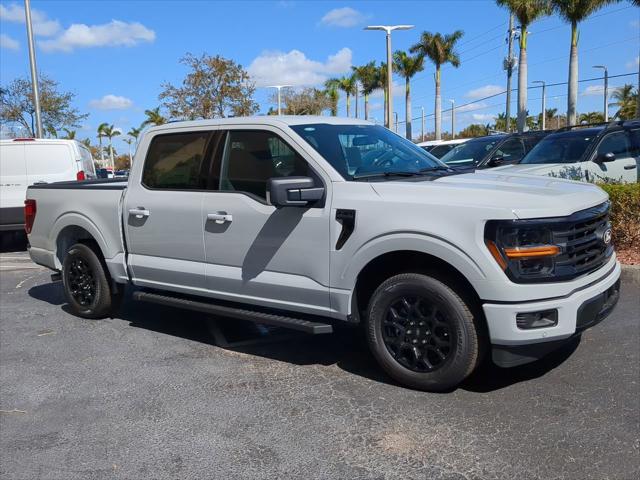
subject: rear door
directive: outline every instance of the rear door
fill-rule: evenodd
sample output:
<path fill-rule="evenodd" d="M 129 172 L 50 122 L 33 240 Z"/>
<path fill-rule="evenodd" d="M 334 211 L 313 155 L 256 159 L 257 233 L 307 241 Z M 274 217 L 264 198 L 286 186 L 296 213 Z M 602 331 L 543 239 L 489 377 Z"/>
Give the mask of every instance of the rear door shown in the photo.
<path fill-rule="evenodd" d="M 0 149 L 0 225 L 18 225 L 23 223 L 23 209 L 27 186 L 27 178 L 24 154 L 25 147 L 23 143 L 15 142 L 10 143 L 3 143 Z"/>
<path fill-rule="evenodd" d="M 637 155 L 632 146 L 632 139 L 629 131 L 620 130 L 605 135 L 600 141 L 595 151 L 588 162 L 587 169 L 589 173 L 589 181 L 595 182 L 604 181 L 622 183 L 633 183 L 637 181 L 638 176 Z M 598 157 L 607 153 L 611 153 L 615 156 L 615 160 L 610 162 L 595 162 Z"/>
<path fill-rule="evenodd" d="M 141 170 L 136 176 L 139 180 L 130 184 L 125 197 L 124 211 L 130 264 L 136 285 L 146 286 L 195 294 L 202 293 L 205 288 L 204 254 L 202 211 L 202 202 L 208 174 L 208 150 L 213 134 L 212 129 L 160 133 L 151 138 Z"/>

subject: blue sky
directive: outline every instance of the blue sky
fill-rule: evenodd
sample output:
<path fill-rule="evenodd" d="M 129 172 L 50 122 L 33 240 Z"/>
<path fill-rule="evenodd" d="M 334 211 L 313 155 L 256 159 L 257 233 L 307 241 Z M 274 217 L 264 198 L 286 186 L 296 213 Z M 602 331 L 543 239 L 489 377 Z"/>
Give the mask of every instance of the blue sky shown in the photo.
<path fill-rule="evenodd" d="M 457 70 L 449 66 L 443 70 L 443 105 L 454 98 L 457 105 L 475 102 L 456 112 L 458 129 L 470 123 L 487 123 L 504 108 L 504 96 L 482 101 L 477 99 L 504 89 L 505 76 L 501 66 L 506 50 L 507 12 L 486 0 L 341 2 L 309 1 L 128 1 L 79 1 L 32 0 L 39 70 L 60 82 L 62 88 L 77 93 L 76 105 L 79 110 L 91 114 L 79 132 L 79 138 L 94 137 L 97 125 L 105 120 L 126 131 L 144 120 L 143 109 L 157 107 L 161 82 L 180 82 L 186 70 L 177 61 L 185 52 L 219 54 L 239 62 L 252 73 L 258 86 L 281 83 L 313 86 L 327 78 L 347 73 L 351 66 L 385 59 L 384 32 L 362 30 L 366 24 L 416 24 L 414 30 L 393 33 L 393 49 L 408 49 L 423 31 L 449 33 L 459 28 L 466 33 L 459 46 L 462 64 Z M 640 10 L 627 1 L 602 9 L 580 27 L 580 80 L 601 75 L 590 66 L 605 63 L 611 75 L 637 72 L 640 43 Z M 528 51 L 530 81 L 541 80 L 551 83 L 567 81 L 570 27 L 553 16 L 531 24 Z M 21 15 L 24 3 L 2 0 L 0 26 L 0 83 L 29 74 L 25 27 Z M 433 65 L 429 65 L 412 81 L 414 117 L 423 106 L 428 115 L 433 113 Z M 580 83 L 579 112 L 602 109 L 601 81 Z M 549 87 L 546 107 L 566 111 L 566 86 Z M 264 113 L 269 109 L 270 90 L 258 87 L 255 97 Z M 536 114 L 540 109 L 540 90 L 529 90 L 529 111 Z M 404 119 L 403 89 L 397 88 L 393 108 Z M 373 115 L 379 122 L 383 117 L 381 95 L 372 99 Z M 628 83 L 637 84 L 637 75 L 610 80 L 613 87 Z M 433 116 L 427 119 L 427 130 L 433 130 Z M 340 113 L 345 115 L 345 99 L 340 100 Z M 449 129 L 447 113 L 443 117 L 445 129 Z M 115 145 L 125 150 L 120 140 Z"/>

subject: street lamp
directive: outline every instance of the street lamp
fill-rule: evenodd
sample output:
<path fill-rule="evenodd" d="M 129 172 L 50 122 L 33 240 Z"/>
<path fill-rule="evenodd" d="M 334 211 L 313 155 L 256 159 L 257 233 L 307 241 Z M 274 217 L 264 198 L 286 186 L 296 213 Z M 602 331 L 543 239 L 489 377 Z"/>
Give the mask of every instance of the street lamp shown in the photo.
<path fill-rule="evenodd" d="M 454 99 L 450 99 L 451 105 L 451 122 L 452 120 L 451 129 L 451 133 L 452 139 L 455 139 L 455 101 Z"/>
<path fill-rule="evenodd" d="M 604 69 L 604 118 L 605 122 L 608 122 L 608 70 L 606 66 L 602 65 L 597 65 L 592 68 L 599 69 Z"/>
<path fill-rule="evenodd" d="M 387 98 L 386 121 L 386 127 L 390 129 L 391 125 L 391 120 L 393 108 L 392 105 L 392 61 L 391 38 L 391 32 L 394 30 L 407 30 L 413 28 L 415 25 L 395 25 L 391 26 L 379 25 L 366 26 L 364 30 L 382 30 L 386 32 L 387 63 Z"/>
<path fill-rule="evenodd" d="M 38 80 L 35 51 L 32 26 L 30 0 L 25 0 L 25 18 L 27 30 L 28 45 L 31 77 L 32 83 L 33 104 L 35 115 L 35 128 L 31 127 L 36 138 L 42 138 L 43 134 L 38 84 Z"/>
<path fill-rule="evenodd" d="M 281 89 L 284 88 L 290 87 L 293 85 L 271 85 L 273 86 L 268 86 L 265 88 L 273 88 L 277 89 L 277 106 L 278 104 L 277 113 L 279 115 L 281 115 Z"/>
<path fill-rule="evenodd" d="M 545 130 L 546 124 L 546 83 L 543 81 L 534 81 L 531 83 L 537 84 L 541 84 L 542 86 L 542 117 L 541 130 Z"/>

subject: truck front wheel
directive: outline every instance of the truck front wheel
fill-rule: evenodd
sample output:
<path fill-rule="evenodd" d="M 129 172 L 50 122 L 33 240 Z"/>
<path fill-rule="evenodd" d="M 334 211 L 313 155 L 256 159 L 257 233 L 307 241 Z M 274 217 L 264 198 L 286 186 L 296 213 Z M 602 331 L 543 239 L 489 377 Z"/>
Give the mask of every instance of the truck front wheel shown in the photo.
<path fill-rule="evenodd" d="M 100 255 L 87 244 L 77 243 L 69 249 L 63 263 L 62 276 L 65 296 L 74 313 L 80 317 L 95 319 L 107 317 L 118 307 L 121 296 L 120 292 L 114 291 L 111 286 L 109 273 Z"/>
<path fill-rule="evenodd" d="M 451 389 L 464 380 L 476 367 L 479 361 L 480 340 L 477 327 L 470 306 L 449 286 L 437 279 L 426 275 L 409 273 L 393 276 L 382 283 L 370 299 L 367 318 L 367 338 L 370 349 L 380 365 L 393 379 L 406 386 L 427 391 L 442 391 Z"/>

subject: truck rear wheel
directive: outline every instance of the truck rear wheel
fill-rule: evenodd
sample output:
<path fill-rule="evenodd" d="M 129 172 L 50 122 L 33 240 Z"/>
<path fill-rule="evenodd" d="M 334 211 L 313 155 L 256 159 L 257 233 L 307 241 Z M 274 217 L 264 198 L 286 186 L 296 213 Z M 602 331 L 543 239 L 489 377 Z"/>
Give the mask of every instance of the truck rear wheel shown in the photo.
<path fill-rule="evenodd" d="M 110 276 L 105 264 L 100 255 L 88 245 L 78 242 L 69 249 L 63 263 L 62 276 L 65 296 L 74 313 L 80 317 L 95 319 L 107 317 L 118 308 L 122 296 L 120 292 L 113 291 L 110 280 Z"/>
<path fill-rule="evenodd" d="M 426 275 L 409 273 L 396 275 L 383 282 L 374 293 L 369 302 L 366 330 L 369 347 L 379 364 L 393 379 L 406 386 L 427 391 L 442 391 L 451 389 L 464 380 L 476 367 L 479 361 L 480 340 L 477 327 L 470 306 L 449 286 L 437 279 Z"/>

